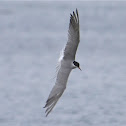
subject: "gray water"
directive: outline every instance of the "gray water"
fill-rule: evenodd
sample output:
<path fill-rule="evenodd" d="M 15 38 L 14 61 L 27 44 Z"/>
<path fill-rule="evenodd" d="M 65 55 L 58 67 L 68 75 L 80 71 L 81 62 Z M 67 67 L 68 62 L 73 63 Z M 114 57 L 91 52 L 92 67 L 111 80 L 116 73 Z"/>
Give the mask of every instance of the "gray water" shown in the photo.
<path fill-rule="evenodd" d="M 0 2 L 0 126 L 126 126 L 126 2 Z M 55 79 L 52 78 L 55 76 L 55 66 L 56 66 L 60 51 L 67 42 L 67 35 L 70 13 L 77 8 L 78 8 L 80 19 L 80 44 L 77 52 L 76 59 L 81 65 L 82 72 L 77 69 L 73 70 L 69 78 L 67 88 L 50 115 L 46 119 L 43 107 L 51 89 L 55 83 Z"/>

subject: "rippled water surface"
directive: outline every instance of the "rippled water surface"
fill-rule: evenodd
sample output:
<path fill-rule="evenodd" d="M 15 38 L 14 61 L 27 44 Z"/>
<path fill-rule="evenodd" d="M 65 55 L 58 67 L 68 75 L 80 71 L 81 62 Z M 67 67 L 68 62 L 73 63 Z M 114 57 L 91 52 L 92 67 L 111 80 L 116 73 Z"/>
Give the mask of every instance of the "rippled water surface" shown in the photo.
<path fill-rule="evenodd" d="M 126 2 L 0 2 L 0 125 L 3 126 L 68 126 L 126 126 Z M 82 70 L 82 73 L 77 69 L 72 71 L 68 83 L 67 88 L 59 101 L 50 115 L 46 119 L 43 107 L 51 89 L 56 81 L 53 78 L 55 74 L 55 68 L 60 51 L 67 42 L 67 35 L 70 13 L 77 8 L 78 8 L 80 19 L 80 32 L 81 40 L 76 57 L 76 60 L 80 62 Z"/>

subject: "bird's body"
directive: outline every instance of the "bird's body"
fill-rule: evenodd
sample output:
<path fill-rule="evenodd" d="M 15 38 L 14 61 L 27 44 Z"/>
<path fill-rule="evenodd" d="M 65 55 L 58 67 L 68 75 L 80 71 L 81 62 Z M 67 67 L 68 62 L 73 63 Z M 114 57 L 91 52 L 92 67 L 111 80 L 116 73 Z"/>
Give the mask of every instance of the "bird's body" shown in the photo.
<path fill-rule="evenodd" d="M 79 63 L 75 61 L 73 60 L 75 60 L 75 56 L 78 45 L 80 40 L 79 25 L 79 17 L 77 9 L 76 10 L 76 15 L 74 11 L 72 16 L 72 14 L 71 14 L 69 27 L 68 34 L 68 41 L 59 60 L 58 69 L 57 73 L 56 80 L 54 87 L 52 89 L 46 102 L 46 104 L 44 108 L 47 108 L 45 112 L 47 113 L 46 116 L 50 113 L 57 102 L 63 93 L 66 88 L 67 81 L 70 73 L 72 69 L 77 68 L 77 66 L 80 70 Z"/>

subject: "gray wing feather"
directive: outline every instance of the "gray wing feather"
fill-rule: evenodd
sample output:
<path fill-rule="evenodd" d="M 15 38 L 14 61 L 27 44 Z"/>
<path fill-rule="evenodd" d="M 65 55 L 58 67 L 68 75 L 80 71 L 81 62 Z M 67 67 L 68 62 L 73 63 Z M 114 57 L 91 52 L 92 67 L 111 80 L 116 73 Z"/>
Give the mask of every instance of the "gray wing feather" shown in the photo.
<path fill-rule="evenodd" d="M 46 106 L 45 104 L 44 108 L 47 108 L 45 112 L 46 114 L 47 117 L 48 115 L 52 110 L 63 93 L 66 87 L 67 82 L 69 75 L 71 71 L 71 69 L 67 69 L 64 65 L 61 65 L 57 74 L 56 82 L 50 93 L 48 98 L 46 102 Z"/>
<path fill-rule="evenodd" d="M 79 18 L 78 11 L 76 8 L 76 15 L 74 11 L 73 10 L 73 15 L 71 14 L 69 26 L 68 35 L 68 41 L 65 48 L 64 53 L 64 58 L 69 59 L 70 59 L 74 60 L 75 58 L 76 53 L 78 45 L 80 41 L 80 37 L 79 26 Z"/>

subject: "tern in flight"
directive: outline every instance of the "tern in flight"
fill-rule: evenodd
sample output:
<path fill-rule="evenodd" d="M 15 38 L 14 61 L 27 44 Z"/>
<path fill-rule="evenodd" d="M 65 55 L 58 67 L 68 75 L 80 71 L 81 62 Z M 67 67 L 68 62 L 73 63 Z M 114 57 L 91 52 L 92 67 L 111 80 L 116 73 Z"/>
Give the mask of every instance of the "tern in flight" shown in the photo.
<path fill-rule="evenodd" d="M 68 40 L 64 50 L 63 49 L 62 56 L 60 56 L 59 61 L 58 69 L 56 77 L 56 81 L 54 86 L 51 91 L 44 107 L 45 109 L 46 107 L 46 111 L 45 112 L 47 117 L 48 115 L 52 110 L 63 93 L 66 88 L 67 81 L 70 73 L 72 69 L 79 68 L 81 70 L 79 63 L 76 60 L 75 62 L 75 57 L 78 45 L 80 41 L 80 37 L 79 22 L 79 16 L 77 8 L 75 13 L 73 10 L 73 14 L 70 14 L 70 20 L 68 34 Z"/>

